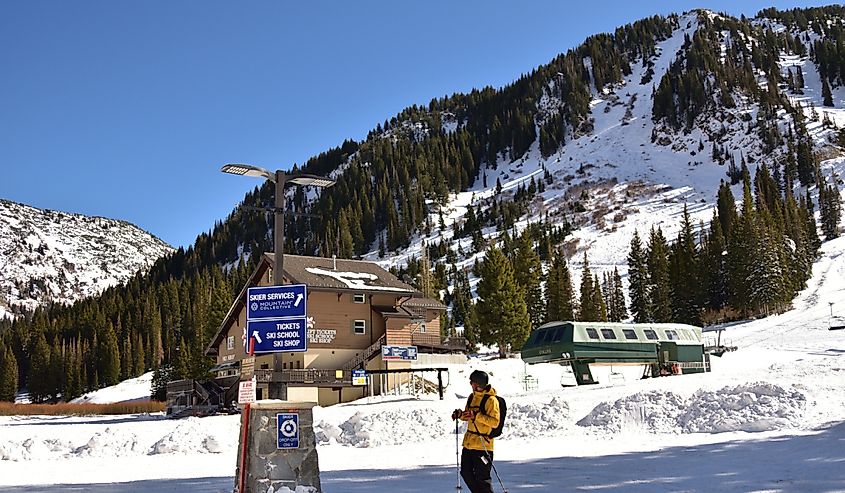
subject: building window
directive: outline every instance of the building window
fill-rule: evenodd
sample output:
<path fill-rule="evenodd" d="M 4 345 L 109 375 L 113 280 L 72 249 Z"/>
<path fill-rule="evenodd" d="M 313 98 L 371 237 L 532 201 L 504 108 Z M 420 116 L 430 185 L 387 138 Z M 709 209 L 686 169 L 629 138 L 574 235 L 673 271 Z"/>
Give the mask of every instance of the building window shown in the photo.
<path fill-rule="evenodd" d="M 227 349 L 229 350 L 233 350 L 235 345 L 235 337 L 233 336 L 228 336 L 227 341 Z"/>
<path fill-rule="evenodd" d="M 421 333 L 426 333 L 426 325 L 425 323 L 421 323 L 418 327 L 418 332 Z"/>
<path fill-rule="evenodd" d="M 353 302 L 356 303 L 365 303 L 366 301 L 366 295 L 363 293 L 357 293 L 353 294 Z"/>
<path fill-rule="evenodd" d="M 353 333 L 356 334 L 365 334 L 366 332 L 366 321 L 364 320 L 354 320 L 353 325 Z"/>
<path fill-rule="evenodd" d="M 604 339 L 617 339 L 616 335 L 612 329 L 601 329 L 601 333 Z"/>

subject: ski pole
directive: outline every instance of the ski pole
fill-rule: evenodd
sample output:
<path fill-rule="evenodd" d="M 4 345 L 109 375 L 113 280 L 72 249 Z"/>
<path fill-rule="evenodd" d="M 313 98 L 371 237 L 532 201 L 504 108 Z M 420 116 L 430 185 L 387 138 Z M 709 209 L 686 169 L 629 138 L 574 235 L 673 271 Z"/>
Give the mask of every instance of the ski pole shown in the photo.
<path fill-rule="evenodd" d="M 460 491 L 462 489 L 460 481 L 459 450 L 459 440 L 458 436 L 459 432 L 458 426 L 458 421 L 456 418 L 455 423 L 455 431 L 456 453 L 456 490 Z"/>

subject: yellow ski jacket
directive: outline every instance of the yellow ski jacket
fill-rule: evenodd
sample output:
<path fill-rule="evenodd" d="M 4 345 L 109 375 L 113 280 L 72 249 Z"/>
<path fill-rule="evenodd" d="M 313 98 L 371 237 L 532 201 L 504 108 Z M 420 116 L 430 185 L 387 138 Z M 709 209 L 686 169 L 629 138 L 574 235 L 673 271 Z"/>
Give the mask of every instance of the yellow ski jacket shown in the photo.
<path fill-rule="evenodd" d="M 468 422 L 467 431 L 463 440 L 463 447 L 468 449 L 484 451 L 485 450 L 492 452 L 494 439 L 487 436 L 499 423 L 500 418 L 499 401 L 495 398 L 496 394 L 496 390 L 489 386 L 484 391 L 478 392 L 473 392 L 472 398 L 465 410 L 466 411 L 474 411 L 475 415 L 474 419 L 460 418 Z M 482 398 L 485 394 L 489 396 L 485 403 L 485 410 L 480 410 L 480 406 Z"/>

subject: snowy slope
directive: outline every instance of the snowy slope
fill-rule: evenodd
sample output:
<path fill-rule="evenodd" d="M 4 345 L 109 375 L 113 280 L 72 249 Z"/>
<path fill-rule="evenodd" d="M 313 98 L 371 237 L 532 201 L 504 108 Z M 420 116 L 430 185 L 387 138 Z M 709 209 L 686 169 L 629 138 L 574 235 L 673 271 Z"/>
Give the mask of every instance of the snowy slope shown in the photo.
<path fill-rule="evenodd" d="M 486 169 L 488 188 L 479 177 L 469 191 L 453 194 L 452 200 L 443 209 L 445 228 L 439 228 L 439 210 L 431 214 L 432 233 L 415 237 L 408 249 L 380 258 L 376 249 L 364 257 L 387 266 L 402 266 L 412 257 L 420 258 L 423 246 L 445 241 L 457 252 L 459 243 L 453 240 L 453 222 L 461 222 L 469 204 L 484 206 L 486 200 L 494 196 L 497 179 L 502 183 L 502 198 L 506 198 L 519 186 L 542 178 L 544 170 L 549 170 L 554 180 L 517 225 L 517 231 L 546 217 L 559 225 L 565 218 L 580 227 L 567 240 L 573 254 L 570 259 L 577 286 L 584 249 L 591 266 L 601 272 L 618 267 L 624 279 L 627 271 L 626 258 L 634 229 L 642 236 L 653 226 L 661 227 L 666 238 L 672 241 L 677 233 L 684 204 L 688 206 L 693 224 L 710 222 L 720 181 L 726 179 L 727 165 L 714 160 L 711 151 L 714 142 L 729 149 L 739 163 L 741 156 L 747 159 L 752 176 L 761 163 L 777 158 L 783 149 L 764 155 L 757 132 L 747 133 L 743 115 L 756 119 L 759 105 L 743 94 L 735 93 L 736 107 L 705 114 L 697 119 L 690 133 L 676 132 L 652 121 L 652 94 L 654 86 L 681 52 L 685 36 L 692 37 L 698 26 L 699 15 L 716 16 L 710 11 L 699 11 L 680 15 L 679 26 L 669 38 L 657 44 L 657 55 L 652 59 L 654 74 L 650 81 L 642 83 L 648 65 L 632 62 L 632 74 L 621 83 L 594 90 L 594 98 L 591 104 L 594 132 L 568 141 L 557 153 L 544 160 L 536 142 L 526 155 L 512 162 L 500 160 L 496 169 Z M 803 69 L 805 85 L 802 96 L 786 92 L 791 101 L 802 106 L 807 117 L 807 127 L 819 150 L 828 156 L 843 154 L 829 143 L 836 130 L 822 124 L 825 114 L 840 127 L 845 125 L 845 86 L 833 90 L 834 108 L 823 107 L 818 71 L 811 60 L 784 53 L 781 57 L 781 71 Z M 832 169 L 843 177 L 845 161 L 835 158 L 822 162 L 823 176 L 829 176 Z M 589 198 L 582 202 L 588 212 L 576 214 L 568 209 L 568 202 L 579 198 L 583 189 Z M 791 116 L 780 110 L 777 123 L 784 134 L 791 122 Z M 459 258 L 459 267 L 470 267 L 482 253 Z M 539 103 L 541 107 L 554 107 L 558 102 L 550 96 Z M 469 237 L 460 239 L 463 251 L 473 252 Z M 483 231 L 488 239 L 499 236 L 493 227 Z M 734 188 L 734 196 L 741 199 L 741 184 Z M 765 76 L 760 72 L 757 80 L 764 85 Z M 813 33 L 807 34 L 811 42 L 819 37 Z M 653 131 L 659 137 L 652 143 Z"/>
<path fill-rule="evenodd" d="M 174 251 L 171 247 L 156 237 L 124 221 L 40 209 L 0 199 L 0 318 L 14 313 L 13 307 L 18 306 L 30 309 L 52 302 L 66 304 L 98 293 L 107 288 L 124 282 L 138 271 L 147 269 L 160 257 Z"/>
<path fill-rule="evenodd" d="M 740 349 L 712 361 L 712 373 L 641 380 L 617 367 L 598 375 L 600 385 L 563 389 L 572 376 L 556 365 L 525 366 L 518 360 L 486 360 L 478 358 L 450 367 L 445 401 L 430 394 L 386 396 L 314 410 L 323 492 L 330 493 L 393 491 L 397 493 L 447 491 L 455 489 L 455 434 L 449 413 L 466 402 L 468 374 L 477 367 L 489 371 L 492 385 L 509 401 L 509 414 L 504 437 L 496 442 L 496 467 L 508 490 L 556 493 L 563 491 L 733 491 L 824 492 L 845 491 L 845 367 L 845 331 L 828 331 L 828 314 L 845 312 L 845 238 L 826 243 L 808 286 L 788 313 L 728 327 L 725 338 Z M 102 492 L 230 492 L 233 486 L 239 426 L 237 415 L 167 421 L 160 414 L 116 417 L 0 417 L 0 492 L 65 491 L 73 487 Z M 122 401 L 133 396 L 129 382 L 123 388 L 100 391 Z M 526 371 L 538 379 L 538 388 L 526 391 L 521 378 Z M 135 379 L 135 398 L 149 394 L 149 382 Z"/>

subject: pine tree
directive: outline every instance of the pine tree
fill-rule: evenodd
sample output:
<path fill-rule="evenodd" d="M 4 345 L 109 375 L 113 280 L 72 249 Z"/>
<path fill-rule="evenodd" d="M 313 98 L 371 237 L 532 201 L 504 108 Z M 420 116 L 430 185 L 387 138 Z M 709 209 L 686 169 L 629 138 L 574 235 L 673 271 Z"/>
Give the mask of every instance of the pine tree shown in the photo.
<path fill-rule="evenodd" d="M 834 107 L 834 102 L 833 104 L 831 89 L 826 77 L 822 77 L 821 80 L 822 85 L 822 89 L 823 105 L 827 107 Z"/>
<path fill-rule="evenodd" d="M 454 284 L 452 304 L 452 317 L 455 324 L 464 326 L 464 337 L 474 346 L 477 342 L 477 336 L 473 322 L 473 309 L 469 281 L 466 273 L 461 270 L 454 269 Z"/>
<path fill-rule="evenodd" d="M 117 338 L 111 323 L 109 321 L 103 336 L 100 340 L 100 346 L 97 352 L 99 360 L 100 359 L 98 367 L 100 368 L 100 383 L 105 387 L 117 384 L 120 380 L 120 357 L 118 347 Z"/>
<path fill-rule="evenodd" d="M 651 321 L 660 323 L 667 322 L 672 322 L 672 314 L 670 292 L 669 265 L 668 260 L 668 246 L 660 228 L 652 228 L 648 247 L 649 295 L 649 311 L 651 315 Z"/>
<path fill-rule="evenodd" d="M 593 290 L 591 303 L 595 308 L 595 317 L 597 321 L 604 322 L 608 322 L 608 311 L 607 307 L 598 277 L 598 275 L 595 275 L 592 283 Z"/>
<path fill-rule="evenodd" d="M 613 308 L 613 318 L 609 321 L 618 322 L 628 318 L 628 313 L 626 305 L 621 277 L 616 266 L 614 269 L 611 279 L 612 281 L 611 285 L 613 290 L 610 296 Z"/>
<path fill-rule="evenodd" d="M 731 305 L 742 310 L 746 313 L 752 308 L 751 291 L 751 273 L 755 256 L 754 248 L 758 243 L 756 223 L 750 189 L 750 181 L 746 178 L 743 183 L 743 198 L 742 213 L 738 219 L 728 244 L 727 266 L 729 275 L 730 301 Z"/>
<path fill-rule="evenodd" d="M 698 254 L 688 210 L 685 203 L 683 211 L 681 228 L 677 240 L 670 250 L 670 285 L 672 316 L 674 321 L 694 325 L 700 325 L 701 297 L 698 261 Z"/>
<path fill-rule="evenodd" d="M 516 282 L 522 289 L 526 306 L 528 310 L 532 328 L 536 328 L 543 324 L 545 318 L 543 296 L 541 287 L 542 277 L 542 265 L 527 227 L 516 241 L 513 262 L 514 273 Z"/>
<path fill-rule="evenodd" d="M 57 337 L 53 339 L 50 350 L 48 381 L 48 393 L 52 399 L 57 399 L 64 394 L 64 358 L 62 352 L 62 348 Z"/>
<path fill-rule="evenodd" d="M 0 343 L 0 402 L 14 402 L 18 388 L 18 367 L 16 358 L 12 350 L 6 347 Z"/>
<path fill-rule="evenodd" d="M 718 216 L 720 223 L 721 230 L 725 238 L 729 238 L 731 234 L 733 226 L 737 219 L 736 204 L 729 185 L 725 182 L 721 180 L 717 198 L 717 206 Z"/>
<path fill-rule="evenodd" d="M 547 300 L 546 309 L 546 322 L 555 321 L 567 321 L 574 320 L 574 293 L 572 283 L 571 276 L 564 252 L 560 248 L 555 252 L 549 272 L 546 287 L 546 296 Z"/>
<path fill-rule="evenodd" d="M 841 217 L 841 203 L 839 191 L 835 184 L 837 179 L 835 175 L 833 177 L 833 184 L 829 185 L 820 179 L 817 185 L 819 192 L 819 203 L 821 230 L 827 241 L 839 237 L 839 224 Z"/>
<path fill-rule="evenodd" d="M 33 346 L 30 355 L 30 369 L 28 377 L 28 388 L 32 401 L 38 403 L 46 401 L 51 397 L 50 392 L 50 348 L 47 343 L 43 333 L 34 336 Z"/>
<path fill-rule="evenodd" d="M 749 291 L 750 305 L 756 310 L 761 310 L 768 314 L 769 310 L 784 299 L 784 278 L 782 270 L 782 256 L 779 248 L 777 231 L 773 227 L 767 210 L 758 211 L 755 238 L 757 242 L 754 246 L 754 254 L 749 274 Z"/>
<path fill-rule="evenodd" d="M 651 316 L 649 308 L 649 287 L 650 283 L 648 265 L 648 254 L 644 249 L 636 229 L 632 238 L 628 260 L 629 295 L 631 300 L 631 310 L 634 322 L 639 323 L 647 322 L 651 320 Z"/>
<path fill-rule="evenodd" d="M 487 253 L 481 267 L 481 279 L 477 287 L 478 300 L 475 306 L 481 343 L 498 345 L 500 356 L 504 357 L 509 348 L 513 350 L 519 349 L 528 337 L 531 329 L 530 321 L 522 292 L 515 280 L 512 266 L 501 250 L 494 246 Z"/>
<path fill-rule="evenodd" d="M 146 299 L 143 307 L 142 330 L 148 336 L 147 357 L 150 367 L 154 369 L 159 367 L 163 360 L 164 352 L 162 338 L 161 314 L 155 296 L 151 293 Z"/>
<path fill-rule="evenodd" d="M 581 278 L 579 303 L 580 307 L 578 321 L 599 321 L 599 307 L 596 305 L 594 296 L 593 277 L 589 267 L 586 250 L 585 251 Z"/>
<path fill-rule="evenodd" d="M 712 311 L 719 311 L 726 305 L 728 297 L 727 274 L 725 264 L 725 252 L 726 248 L 720 220 L 714 211 L 710 224 L 710 232 L 702 243 L 703 247 L 699 272 L 701 273 L 700 281 L 704 292 L 704 307 Z"/>
<path fill-rule="evenodd" d="M 338 257 L 348 259 L 353 257 L 354 253 L 354 243 L 350 228 L 346 211 L 345 209 L 341 211 L 337 225 L 339 242 L 337 251 Z"/>

